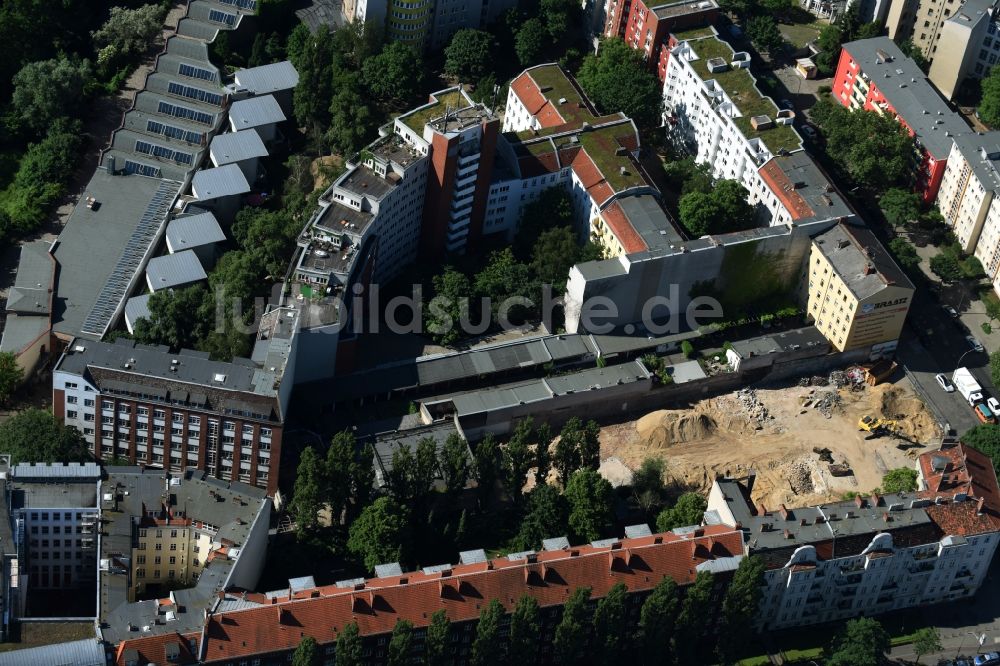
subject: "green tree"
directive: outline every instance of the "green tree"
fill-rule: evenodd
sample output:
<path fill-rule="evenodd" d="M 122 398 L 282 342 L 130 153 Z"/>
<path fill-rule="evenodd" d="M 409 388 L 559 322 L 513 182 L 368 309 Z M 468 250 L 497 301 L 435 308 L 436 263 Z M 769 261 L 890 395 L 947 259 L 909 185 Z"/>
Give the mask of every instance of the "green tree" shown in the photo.
<path fill-rule="evenodd" d="M 557 41 L 564 38 L 573 28 L 573 24 L 580 14 L 581 10 L 580 5 L 570 0 L 541 0 L 539 13 L 552 40 Z"/>
<path fill-rule="evenodd" d="M 65 192 L 67 183 L 76 167 L 81 143 L 82 125 L 78 122 L 65 119 L 57 119 L 46 129 L 47 133 L 41 141 L 29 144 L 27 150 L 21 159 L 13 181 L 4 193 L 2 221 L 7 228 L 21 233 L 34 231 L 48 219 L 48 214 Z"/>
<path fill-rule="evenodd" d="M 293 110 L 298 125 L 305 128 L 315 141 L 322 134 L 323 128 L 330 124 L 330 113 L 334 83 L 333 64 L 335 47 L 332 36 L 326 26 L 320 26 L 314 34 L 303 24 L 299 24 L 289 37 L 288 54 L 299 75 L 299 81 L 293 93 Z"/>
<path fill-rule="evenodd" d="M 507 492 L 515 502 L 519 503 L 522 496 L 522 490 L 527 481 L 528 475 L 535 459 L 534 453 L 531 449 L 532 429 L 533 420 L 529 417 L 518 422 L 510 438 L 502 450 L 502 456 L 503 484 Z"/>
<path fill-rule="evenodd" d="M 76 61 L 63 56 L 57 59 L 28 63 L 13 78 L 14 90 L 11 102 L 11 114 L 18 124 L 29 129 L 39 136 L 44 136 L 58 118 L 79 114 L 84 105 L 82 101 L 85 86 L 92 78 L 91 66 L 88 60 Z"/>
<path fill-rule="evenodd" d="M 734 663 L 755 635 L 753 627 L 759 608 L 765 569 L 763 560 L 757 556 L 750 556 L 742 559 L 730 582 L 723 599 L 717 652 L 720 659 L 725 664 Z"/>
<path fill-rule="evenodd" d="M 572 475 L 566 487 L 565 494 L 570 510 L 568 520 L 570 530 L 576 535 L 587 541 L 594 541 L 610 528 L 613 520 L 613 510 L 614 494 L 610 483 L 592 469 L 580 469 Z"/>
<path fill-rule="evenodd" d="M 362 88 L 359 75 L 353 72 L 345 73 L 337 77 L 336 88 L 331 98 L 329 110 L 329 126 L 325 134 L 326 140 L 337 150 L 345 155 L 352 154 L 364 146 L 371 138 L 378 120 L 362 95 Z"/>
<path fill-rule="evenodd" d="M 94 45 L 98 52 L 98 63 L 126 60 L 130 61 L 136 59 L 150 47 L 154 37 L 162 31 L 165 12 L 162 4 L 149 4 L 133 9 L 128 9 L 118 6 L 111 7 L 108 19 L 98 30 L 92 33 Z"/>
<path fill-rule="evenodd" d="M 292 666 L 318 666 L 322 663 L 319 649 L 316 640 L 310 636 L 306 636 L 300 642 L 292 656 Z"/>
<path fill-rule="evenodd" d="M 426 666 L 446 666 L 450 663 L 449 646 L 450 622 L 444 609 L 439 609 L 432 614 L 426 633 L 424 650 Z"/>
<path fill-rule="evenodd" d="M 555 631 L 553 643 L 553 655 L 557 664 L 576 664 L 584 661 L 586 650 L 586 639 L 590 629 L 587 605 L 590 598 L 591 588 L 587 587 L 582 587 L 574 590 L 564 605 L 562 618 Z"/>
<path fill-rule="evenodd" d="M 710 194 L 714 184 L 711 165 L 707 163 L 698 164 L 692 156 L 687 156 L 682 159 L 665 163 L 664 170 L 670 178 L 681 182 L 680 191 L 681 195 L 693 192 L 701 192 L 705 194 Z"/>
<path fill-rule="evenodd" d="M 542 191 L 538 198 L 523 206 L 514 243 L 514 253 L 517 258 L 526 261 L 530 259 L 538 240 L 545 231 L 561 227 L 573 228 L 574 220 L 572 203 L 566 187 L 556 185 Z"/>
<path fill-rule="evenodd" d="M 917 471 L 912 468 L 897 468 L 889 471 L 883 476 L 881 488 L 885 494 L 895 493 L 910 492 L 916 490 L 917 486 Z"/>
<path fill-rule="evenodd" d="M 32 408 L 14 414 L 0 425 L 0 452 L 11 454 L 11 464 L 26 462 L 44 463 L 63 462 L 84 462 L 92 459 L 86 441 L 76 428 L 64 425 L 56 420 L 48 410 Z"/>
<path fill-rule="evenodd" d="M 863 617 L 848 621 L 843 631 L 837 635 L 827 650 L 825 664 L 829 666 L 878 666 L 884 662 L 884 657 L 890 648 L 890 638 L 877 620 Z"/>
<path fill-rule="evenodd" d="M 594 420 L 588 421 L 585 426 L 578 417 L 573 417 L 565 423 L 560 433 L 560 438 L 556 445 L 553 462 L 562 483 L 566 484 L 571 474 L 577 469 L 586 468 L 596 470 L 600 464 L 599 435 L 599 426 Z"/>
<path fill-rule="evenodd" d="M 524 22 L 515 35 L 515 51 L 519 61 L 524 68 L 536 63 L 550 38 L 545 26 L 539 18 L 532 18 Z"/>
<path fill-rule="evenodd" d="M 540 283 L 552 285 L 552 291 L 556 294 L 564 293 L 570 269 L 582 259 L 582 249 L 574 232 L 570 227 L 566 226 L 545 230 L 538 236 L 537 241 L 532 249 L 532 257 L 529 265 L 533 274 Z"/>
<path fill-rule="evenodd" d="M 995 128 L 1000 127 L 1000 68 L 991 68 L 988 76 L 981 81 L 981 98 L 977 111 L 981 120 L 990 127 Z"/>
<path fill-rule="evenodd" d="M 710 572 L 702 571 L 697 573 L 694 583 L 688 588 L 676 622 L 674 648 L 678 664 L 700 663 L 698 653 L 703 647 L 702 637 L 706 636 L 707 626 L 705 619 L 711 612 L 714 578 Z"/>
<path fill-rule="evenodd" d="M 478 297 L 490 299 L 491 312 L 495 317 L 502 314 L 501 310 L 506 307 L 507 316 L 513 321 L 520 320 L 533 310 L 534 306 L 516 299 L 530 299 L 537 291 L 528 266 L 516 260 L 510 247 L 491 252 L 486 266 L 474 277 L 474 290 Z"/>
<path fill-rule="evenodd" d="M 657 517 L 656 524 L 658 531 L 664 532 L 680 527 L 700 524 L 707 506 L 707 501 L 701 494 L 694 492 L 688 492 L 681 495 L 673 507 L 665 508 Z"/>
<path fill-rule="evenodd" d="M 464 489 L 469 479 L 470 471 L 467 442 L 457 433 L 451 433 L 440 450 L 438 463 L 449 495 L 455 496 Z"/>
<path fill-rule="evenodd" d="M 322 501 L 329 505 L 335 520 L 343 516 L 349 523 L 370 500 L 375 477 L 372 458 L 367 448 L 358 446 L 353 434 L 346 430 L 333 436 L 325 461 L 325 484 Z"/>
<path fill-rule="evenodd" d="M 553 438 L 549 424 L 544 422 L 539 425 L 535 431 L 535 456 L 536 480 L 540 483 L 545 483 L 547 479 L 552 463 L 550 453 L 550 447 Z"/>
<path fill-rule="evenodd" d="M 905 270 L 910 271 L 919 268 L 920 258 L 914 246 L 903 237 L 896 237 L 889 241 L 888 248 L 898 264 Z"/>
<path fill-rule="evenodd" d="M 424 69 L 422 58 L 414 48 L 402 42 L 394 41 L 386 45 L 382 52 L 363 63 L 363 81 L 368 90 L 384 104 L 391 106 L 401 106 L 415 98 L 422 85 Z"/>
<path fill-rule="evenodd" d="M 692 235 L 698 237 L 708 234 L 718 234 L 750 228 L 755 225 L 755 215 L 753 207 L 746 201 L 749 194 L 741 184 L 733 180 L 721 180 L 716 182 L 710 192 L 693 191 L 683 195 L 679 201 L 679 209 L 680 221 Z"/>
<path fill-rule="evenodd" d="M 915 45 L 911 39 L 902 40 L 898 45 L 901 52 L 907 57 L 911 58 L 924 73 L 928 72 L 930 64 L 928 60 L 919 48 Z"/>
<path fill-rule="evenodd" d="M 358 626 L 356 622 L 351 622 L 339 633 L 336 643 L 336 662 L 337 666 L 363 666 L 364 662 L 363 645 Z"/>
<path fill-rule="evenodd" d="M 906 224 L 918 220 L 921 215 L 920 195 L 912 191 L 900 188 L 890 188 L 880 198 L 879 205 L 885 215 L 888 222 L 895 226 Z"/>
<path fill-rule="evenodd" d="M 634 472 L 632 478 L 632 499 L 646 515 L 662 505 L 665 491 L 664 478 L 665 464 L 662 458 L 648 457 L 643 460 L 639 469 Z"/>
<path fill-rule="evenodd" d="M 1000 425 L 984 424 L 973 427 L 960 436 L 961 442 L 978 450 L 990 457 L 996 469 L 1000 471 Z M 995 356 L 1000 352 L 994 352 Z M 2 432 L 2 426 L 0 426 L 0 432 Z"/>
<path fill-rule="evenodd" d="M 503 663 L 503 645 L 500 634 L 500 627 L 505 611 L 503 606 L 497 599 L 493 599 L 481 612 L 476 631 L 476 636 L 471 647 L 471 658 L 470 663 L 474 666 L 491 666 Z"/>
<path fill-rule="evenodd" d="M 612 38 L 601 41 L 597 55 L 590 54 L 586 56 L 576 78 L 587 94 L 600 110 L 606 113 L 621 111 L 631 118 L 642 128 L 653 128 L 660 123 L 662 111 L 662 93 L 658 81 L 646 65 L 640 52 L 633 50 L 620 39 Z"/>
<path fill-rule="evenodd" d="M 302 451 L 297 469 L 290 509 L 296 524 L 296 535 L 301 540 L 317 529 L 319 511 L 322 507 L 322 498 L 325 481 L 323 467 L 318 456 L 312 447 L 307 447 Z"/>
<path fill-rule="evenodd" d="M 961 267 L 957 259 L 951 253 L 940 253 L 931 258 L 929 264 L 932 272 L 945 282 L 955 282 L 960 280 L 963 276 Z"/>
<path fill-rule="evenodd" d="M 469 279 L 451 266 L 445 266 L 442 273 L 432 278 L 434 297 L 425 309 L 425 325 L 436 343 L 447 346 L 453 344 L 460 339 L 463 333 L 460 322 L 469 318 L 469 300 L 472 294 L 472 289 Z"/>
<path fill-rule="evenodd" d="M 493 490 L 496 482 L 500 477 L 500 452 L 499 445 L 492 433 L 488 433 L 478 444 L 473 452 L 474 469 L 479 489 L 481 503 L 485 504 Z"/>
<path fill-rule="evenodd" d="M 509 626 L 508 649 L 508 664 L 528 665 L 536 663 L 538 656 L 538 646 L 541 629 L 540 611 L 537 600 L 532 596 L 525 594 L 518 601 L 512 613 Z"/>
<path fill-rule="evenodd" d="M 692 343 L 688 340 L 683 340 L 680 345 L 681 351 L 685 358 L 691 358 L 694 353 L 694 348 Z"/>
<path fill-rule="evenodd" d="M 758 50 L 767 52 L 773 55 L 778 53 L 785 47 L 785 42 L 772 15 L 760 15 L 751 17 L 745 22 L 745 31 L 747 36 Z"/>
<path fill-rule="evenodd" d="M 642 663 L 649 664 L 658 663 L 671 664 L 671 641 L 680 606 L 676 583 L 668 576 L 664 576 L 645 600 L 640 610 L 639 628 L 641 633 L 641 648 Z"/>
<path fill-rule="evenodd" d="M 11 352 L 0 352 L 0 405 L 6 404 L 13 396 L 15 391 L 20 385 L 23 380 L 23 370 L 18 364 L 16 355 Z"/>
<path fill-rule="evenodd" d="M 543 539 L 564 534 L 567 528 L 568 518 L 568 509 L 565 498 L 554 487 L 541 483 L 533 488 L 527 497 L 527 512 L 520 524 L 519 532 L 512 542 L 513 549 L 517 551 L 534 550 L 540 548 Z"/>
<path fill-rule="evenodd" d="M 378 564 L 403 560 L 409 545 L 409 513 L 406 507 L 400 506 L 387 497 L 380 497 L 362 511 L 349 530 L 348 549 L 362 560 L 367 570 L 372 570 Z"/>
<path fill-rule="evenodd" d="M 182 289 L 157 291 L 150 296 L 148 303 L 150 316 L 141 318 L 135 324 L 133 337 L 138 342 L 149 344 L 163 344 L 175 350 L 183 348 L 195 348 L 200 340 L 207 336 L 208 326 L 205 308 L 215 306 L 210 301 L 207 306 L 208 294 L 203 285 L 194 285 Z"/>
<path fill-rule="evenodd" d="M 618 662 L 629 645 L 628 626 L 626 603 L 627 587 L 619 581 L 608 591 L 607 595 L 598 602 L 594 614 L 593 620 L 594 638 L 598 655 L 598 663 L 610 666 Z"/>
<path fill-rule="evenodd" d="M 453 35 L 451 41 L 444 51 L 446 59 L 444 69 L 448 75 L 457 78 L 461 82 L 476 82 L 492 70 L 494 40 L 492 35 L 488 32 L 475 29 L 460 29 Z"/>
<path fill-rule="evenodd" d="M 915 653 L 917 657 L 916 663 L 920 663 L 921 658 L 926 655 L 933 654 L 942 651 L 943 648 L 938 631 L 932 627 L 924 627 L 916 632 L 914 636 L 915 639 L 913 644 Z"/>
<path fill-rule="evenodd" d="M 387 666 L 405 666 L 411 662 L 411 650 L 413 635 L 413 625 L 410 621 L 402 619 L 398 619 L 393 629 L 388 647 L 387 660 Z"/>

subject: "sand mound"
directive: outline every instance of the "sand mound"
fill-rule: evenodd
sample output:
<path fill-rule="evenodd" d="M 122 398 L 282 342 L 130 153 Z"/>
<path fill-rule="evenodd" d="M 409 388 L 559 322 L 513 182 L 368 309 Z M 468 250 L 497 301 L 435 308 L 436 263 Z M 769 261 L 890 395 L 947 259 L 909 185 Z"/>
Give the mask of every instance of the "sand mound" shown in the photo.
<path fill-rule="evenodd" d="M 717 429 L 717 423 L 713 418 L 702 412 L 696 412 L 676 410 L 659 410 L 643 416 L 636 424 L 636 429 L 641 440 L 648 446 L 652 448 L 663 448 L 672 444 L 696 441 L 711 436 Z"/>
<path fill-rule="evenodd" d="M 869 398 L 873 410 L 880 417 L 895 420 L 899 429 L 908 436 L 927 441 L 940 435 L 938 426 L 935 420 L 920 399 L 892 385 L 882 385 L 870 391 Z"/>

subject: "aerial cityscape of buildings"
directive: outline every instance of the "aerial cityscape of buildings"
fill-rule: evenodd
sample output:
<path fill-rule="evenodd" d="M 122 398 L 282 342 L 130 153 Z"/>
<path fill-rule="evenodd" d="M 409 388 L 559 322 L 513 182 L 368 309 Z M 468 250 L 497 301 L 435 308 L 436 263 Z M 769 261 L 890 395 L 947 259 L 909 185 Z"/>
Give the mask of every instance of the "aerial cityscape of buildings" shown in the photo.
<path fill-rule="evenodd" d="M 287 664 L 311 638 L 317 663 L 334 664 L 344 633 L 357 630 L 363 664 L 399 664 L 391 646 L 400 625 L 413 632 L 407 663 L 424 663 L 435 613 L 447 614 L 449 663 L 474 664 L 473 642 L 488 603 L 495 600 L 509 616 L 525 597 L 538 603 L 536 663 L 556 663 L 562 613 L 576 590 L 589 589 L 590 611 L 625 585 L 623 632 L 644 628 L 641 609 L 668 578 L 686 599 L 699 580 L 712 576 L 702 624 L 715 632 L 727 591 L 750 566 L 761 566 L 752 630 L 774 632 L 969 599 L 987 584 L 1000 535 L 1000 488 L 991 455 L 962 441 L 970 423 L 997 424 L 981 390 L 956 421 L 926 391 L 956 391 L 941 368 L 904 362 L 915 337 L 928 349 L 946 346 L 928 325 L 906 330 L 929 287 L 904 265 L 887 235 L 824 152 L 806 107 L 777 97 L 776 71 L 809 80 L 816 71 L 753 46 L 716 0 L 583 2 L 571 28 L 583 43 L 619 38 L 659 92 L 654 128 L 602 103 L 567 59 L 529 63 L 489 91 L 453 77 L 376 127 L 327 173 L 320 162 L 303 169 L 305 208 L 290 216 L 289 255 L 267 271 L 268 296 L 233 315 L 213 275 L 242 229 L 240 211 L 269 206 L 273 181 L 296 168 L 287 155 L 302 141 L 301 73 L 291 43 L 242 67 L 218 66 L 220 41 L 268 42 L 256 0 L 189 0 L 141 80 L 57 236 L 21 243 L 4 310 L 0 346 L 27 380 L 44 383 L 55 424 L 79 432 L 87 461 L 24 462 L 0 451 L 0 642 L 13 641 L 30 622 L 84 625 L 86 638 L 0 653 L 4 664 Z M 881 405 L 892 419 L 857 422 L 860 431 L 898 436 L 914 489 L 863 488 L 832 501 L 820 474 L 801 506 L 764 506 L 755 460 L 704 468 L 705 504 L 680 525 L 637 521 L 634 498 L 619 492 L 597 539 L 576 528 L 543 535 L 542 548 L 519 550 L 481 543 L 438 565 L 394 556 L 360 573 L 340 548 L 337 566 L 286 579 L 267 571 L 287 546 L 312 556 L 323 548 L 290 540 L 308 529 L 294 517 L 313 501 L 313 521 L 346 534 L 363 508 L 326 490 L 364 461 L 363 497 L 387 497 L 408 457 L 459 520 L 454 535 L 493 504 L 522 508 L 524 485 L 475 473 L 527 424 L 542 472 L 544 436 L 586 421 L 608 425 L 729 393 L 750 404 L 758 387 L 798 383 L 800 415 L 817 408 L 827 374 L 850 366 L 855 373 L 830 390 L 858 391 L 881 382 L 877 365 L 896 367 L 935 417 L 933 441 L 912 442 L 898 428 L 910 407 Z M 959 252 L 981 263 L 985 292 L 1000 294 L 1000 133 L 977 126 L 953 102 L 986 77 L 1000 55 L 999 5 L 983 0 L 802 1 L 794 4 L 828 22 L 848 12 L 889 32 L 841 44 L 826 96 L 838 113 L 874 113 L 899 123 L 914 140 L 908 196 L 940 215 Z M 397 300 L 402 277 L 440 291 L 440 269 L 478 261 L 517 244 L 524 218 L 556 191 L 573 241 L 594 251 L 570 266 L 555 297 L 559 316 L 434 346 L 379 332 L 381 287 Z M 460 29 L 493 29 L 520 5 L 506 0 L 349 0 L 335 9 L 334 31 L 358 28 L 427 53 L 441 52 Z M 216 293 L 216 319 L 233 316 L 249 340 L 245 358 L 137 340 L 157 314 L 150 303 L 194 285 Z M 688 161 L 713 191 L 732 180 L 751 215 L 748 225 L 696 233 L 684 220 L 684 193 L 661 163 Z M 759 412 L 745 423 L 711 421 L 704 433 L 764 428 Z M 718 306 L 714 321 L 691 318 L 707 301 Z M 351 458 L 328 443 L 333 431 L 353 448 Z M 547 460 L 564 490 L 571 482 L 558 463 Z M 307 450 L 322 471 L 302 473 Z M 506 618 L 496 630 L 501 643 L 513 632 Z M 704 342 L 714 350 L 699 359 L 692 346 Z M 544 473 L 527 487 L 550 484 Z"/>

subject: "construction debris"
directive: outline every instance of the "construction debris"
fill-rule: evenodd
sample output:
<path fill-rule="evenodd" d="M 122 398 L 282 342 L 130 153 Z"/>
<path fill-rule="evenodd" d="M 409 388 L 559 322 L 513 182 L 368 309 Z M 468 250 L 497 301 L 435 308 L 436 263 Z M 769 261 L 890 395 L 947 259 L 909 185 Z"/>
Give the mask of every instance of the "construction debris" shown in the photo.
<path fill-rule="evenodd" d="M 794 461 L 783 466 L 782 471 L 787 481 L 792 492 L 796 494 L 805 494 L 812 493 L 814 489 L 814 485 L 812 479 L 812 471 L 809 465 L 802 461 Z"/>
<path fill-rule="evenodd" d="M 756 430 L 762 430 L 767 422 L 775 417 L 770 415 L 765 405 L 761 402 L 757 396 L 757 392 L 753 389 L 740 389 L 735 394 L 748 416 L 748 423 L 753 425 Z"/>
<path fill-rule="evenodd" d="M 814 407 L 822 413 L 827 419 L 831 418 L 835 410 L 839 411 L 842 405 L 842 399 L 840 395 L 833 391 L 827 391 L 818 395 L 813 403 Z"/>
<path fill-rule="evenodd" d="M 814 447 L 813 452 L 819 455 L 820 461 L 829 463 L 833 463 L 833 458 L 831 449 L 823 447 Z"/>

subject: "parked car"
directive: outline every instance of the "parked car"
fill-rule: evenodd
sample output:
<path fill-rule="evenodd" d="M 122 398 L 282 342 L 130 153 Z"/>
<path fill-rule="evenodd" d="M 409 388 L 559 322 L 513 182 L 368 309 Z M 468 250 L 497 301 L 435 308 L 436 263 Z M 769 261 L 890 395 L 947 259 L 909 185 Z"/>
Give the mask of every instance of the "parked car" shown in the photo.
<path fill-rule="evenodd" d="M 983 352 L 984 348 L 980 342 L 972 335 L 967 335 L 966 339 L 971 349 L 978 352 Z"/>
<path fill-rule="evenodd" d="M 808 125 L 802 125 L 801 130 L 802 134 L 807 138 L 811 140 L 816 140 L 818 134 L 815 129 Z"/>
<path fill-rule="evenodd" d="M 997 398 L 990 396 L 992 397 L 987 398 L 987 405 L 990 409 L 995 415 L 1000 414 L 1000 400 L 997 400 Z"/>
<path fill-rule="evenodd" d="M 794 110 L 794 104 L 790 100 L 786 99 L 781 99 L 779 104 L 782 109 L 790 110 Z"/>
<path fill-rule="evenodd" d="M 935 375 L 935 379 L 944 391 L 950 393 L 955 391 L 955 387 L 947 377 L 946 375 L 940 373 Z"/>
<path fill-rule="evenodd" d="M 974 411 L 978 420 L 982 423 L 987 424 L 997 424 L 997 418 L 985 403 L 979 403 L 974 406 Z M 993 661 L 988 663 L 994 663 Z"/>
<path fill-rule="evenodd" d="M 1000 653 L 994 652 L 988 653 L 976 656 L 973 661 L 974 666 L 992 666 L 1000 663 Z"/>
<path fill-rule="evenodd" d="M 952 318 L 957 318 L 958 314 L 954 307 L 948 305 L 944 305 L 943 308 Z"/>

